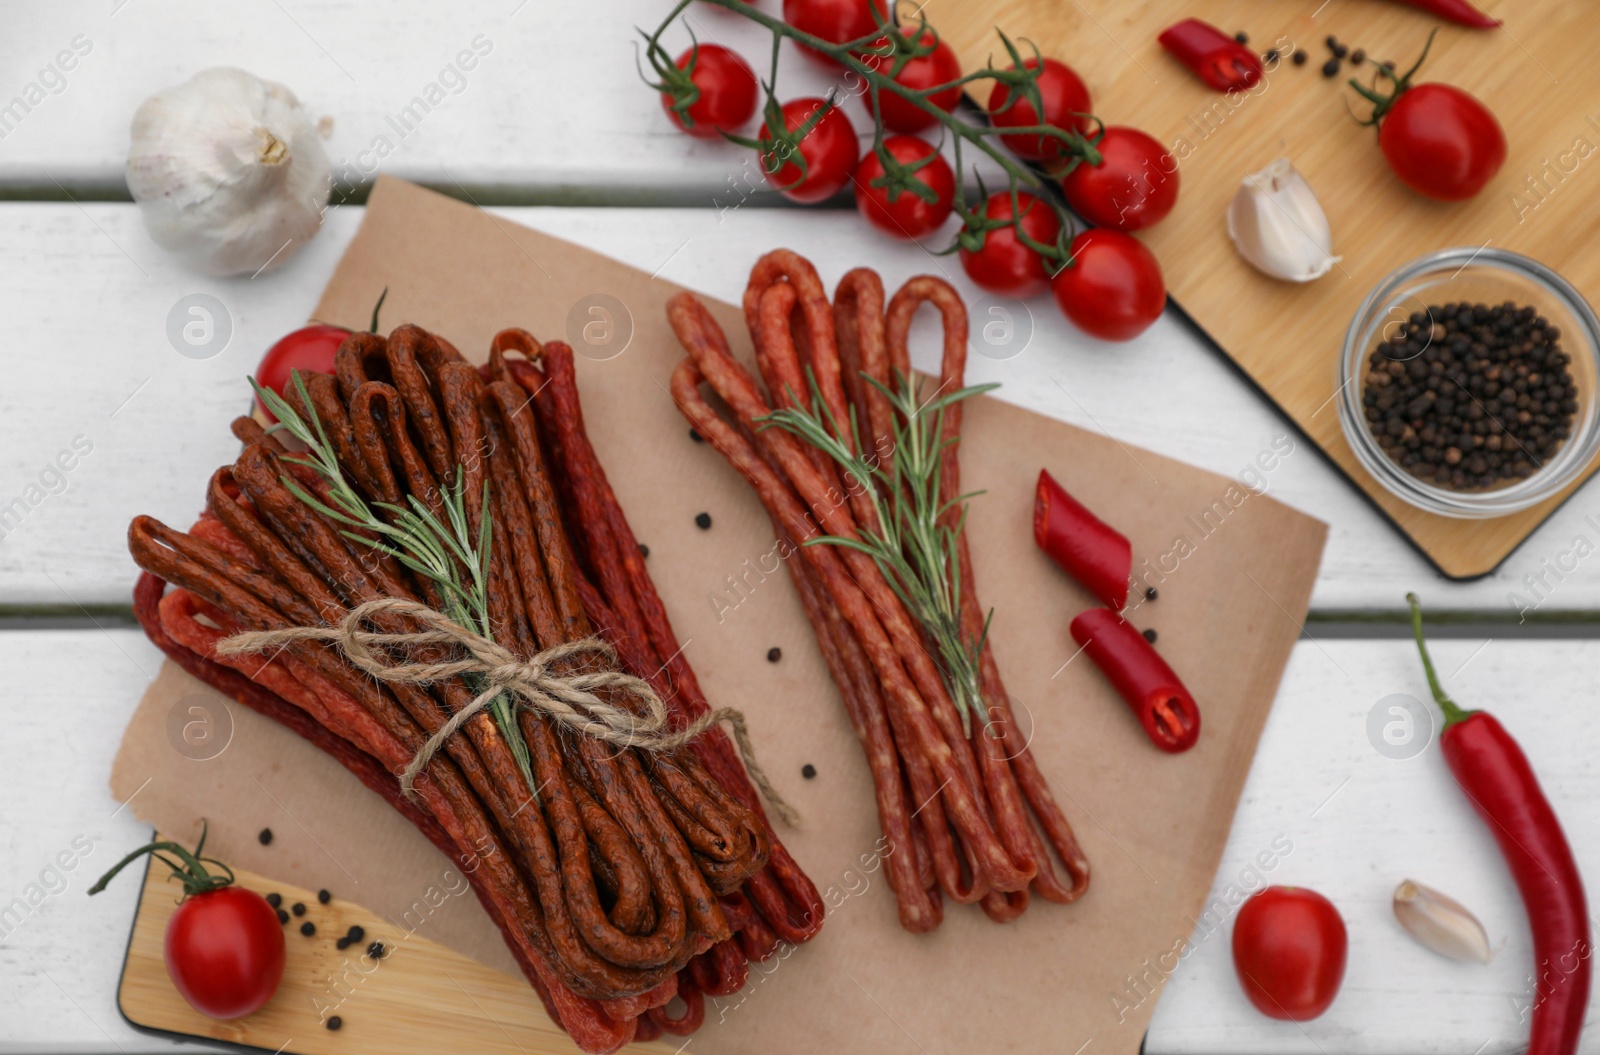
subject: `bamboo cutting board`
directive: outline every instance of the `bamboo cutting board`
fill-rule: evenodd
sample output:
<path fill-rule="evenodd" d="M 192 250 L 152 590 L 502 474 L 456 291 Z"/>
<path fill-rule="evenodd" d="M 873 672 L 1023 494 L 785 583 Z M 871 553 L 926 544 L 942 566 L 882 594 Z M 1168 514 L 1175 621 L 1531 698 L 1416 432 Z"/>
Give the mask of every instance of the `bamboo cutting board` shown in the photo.
<path fill-rule="evenodd" d="M 1491 572 L 1578 486 L 1520 514 L 1484 521 L 1458 520 L 1422 512 L 1391 496 L 1359 465 L 1342 434 L 1336 404 L 1336 366 L 1344 335 L 1361 301 L 1384 276 L 1421 255 L 1446 247 L 1491 245 L 1530 256 L 1559 272 L 1592 302 L 1600 298 L 1600 255 L 1592 248 L 1600 217 L 1600 21 L 1592 4 L 1542 0 L 1484 0 L 1481 6 L 1506 22 L 1503 30 L 1468 30 L 1385 0 L 1141 0 L 992 0 L 930 0 L 927 16 L 971 70 L 1006 55 L 994 30 L 1034 41 L 1043 54 L 1071 64 L 1091 90 L 1095 113 L 1108 123 L 1140 126 L 1169 147 L 1179 164 L 1181 191 L 1176 210 L 1142 236 L 1160 259 L 1172 298 L 1447 576 L 1466 579 Z M 1358 126 L 1345 110 L 1348 75 L 1371 79 L 1372 62 L 1323 78 L 1327 35 L 1407 69 L 1434 26 L 1440 31 L 1418 81 L 1443 81 L 1466 89 L 1489 105 L 1506 131 L 1509 156 L 1496 178 L 1470 203 L 1438 204 L 1409 191 L 1389 172 L 1370 129 Z M 1340 267 L 1308 286 L 1276 282 L 1252 270 L 1236 255 L 1223 227 L 1226 207 L 1244 176 L 1287 155 L 1315 189 L 1331 220 Z M 1252 49 L 1303 47 L 1311 57 L 1302 68 L 1285 61 L 1235 103 L 1207 88 L 1161 49 L 1156 38 L 1169 25 L 1194 15 L 1230 32 L 1247 30 Z M 1183 384 L 1183 378 L 1151 378 L 1151 384 Z"/>
<path fill-rule="evenodd" d="M 262 893 L 279 892 L 286 908 L 298 901 L 308 906 L 307 914 L 284 925 L 287 955 L 282 985 L 268 1005 L 244 1019 L 222 1022 L 196 1012 L 175 989 L 165 969 L 162 950 L 165 930 L 182 891 L 153 860 L 148 865 L 119 989 L 119 1006 L 125 1018 L 138 1028 L 297 1055 L 349 1055 L 353 1052 L 470 1052 L 474 1055 L 580 1055 L 581 1050 L 546 1015 L 537 996 L 524 978 L 499 972 L 340 898 L 321 906 L 314 892 L 237 869 L 238 885 Z M 354 923 L 365 929 L 364 940 L 341 953 L 334 943 Z M 628 1051 L 670 1054 L 682 1041 L 630 1044 Z M 363 956 L 364 949 L 376 939 L 391 951 L 377 962 Z M 306 919 L 315 923 L 318 933 L 306 938 L 298 929 Z M 339 1031 L 327 1030 L 325 1020 L 335 1014 L 342 1020 Z"/>

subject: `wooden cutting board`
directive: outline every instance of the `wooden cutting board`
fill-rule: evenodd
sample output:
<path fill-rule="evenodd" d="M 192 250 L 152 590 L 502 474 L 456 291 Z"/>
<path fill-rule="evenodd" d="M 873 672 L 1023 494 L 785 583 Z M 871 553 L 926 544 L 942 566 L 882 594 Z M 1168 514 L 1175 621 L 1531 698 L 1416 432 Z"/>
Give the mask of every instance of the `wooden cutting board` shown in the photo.
<path fill-rule="evenodd" d="M 162 951 L 166 925 L 176 907 L 181 888 L 151 860 L 137 910 L 118 993 L 119 1008 L 135 1028 L 294 1055 L 349 1055 L 353 1052 L 423 1053 L 470 1052 L 474 1055 L 580 1055 L 581 1050 L 548 1017 L 526 979 L 499 972 L 339 898 L 319 905 L 314 892 L 238 870 L 238 884 L 259 893 L 281 893 L 285 909 L 300 901 L 308 913 L 285 924 L 287 959 L 281 989 L 262 1010 L 238 1020 L 222 1022 L 196 1012 L 175 989 L 165 968 Z M 675 1053 L 682 1041 L 671 1039 L 629 1046 L 629 1052 Z M 363 941 L 341 952 L 334 943 L 354 923 L 366 931 Z M 389 951 L 377 962 L 363 954 L 371 941 L 381 941 Z M 316 925 L 316 935 L 303 937 L 298 928 L 308 920 Z M 326 1020 L 336 1014 L 342 1022 L 339 1031 L 328 1030 Z"/>
<path fill-rule="evenodd" d="M 1033 41 L 1043 54 L 1067 62 L 1084 78 L 1102 120 L 1141 127 L 1169 146 L 1180 165 L 1179 206 L 1162 223 L 1140 234 L 1160 258 L 1172 298 L 1447 576 L 1466 579 L 1491 572 L 1578 486 L 1519 515 L 1467 522 L 1422 512 L 1389 495 L 1357 462 L 1342 434 L 1336 404 L 1336 366 L 1345 332 L 1362 300 L 1386 274 L 1421 255 L 1447 247 L 1492 245 L 1537 259 L 1561 274 L 1592 302 L 1600 298 L 1600 255 L 1591 248 L 1600 220 L 1600 22 L 1592 5 L 1554 0 L 1483 0 L 1482 7 L 1506 21 L 1502 30 L 1470 30 L 1445 23 L 1389 0 L 1229 0 L 1196 4 L 1193 0 L 997 0 L 930 0 L 927 15 L 970 70 L 1005 54 L 995 30 Z M 1345 101 L 1360 102 L 1345 81 L 1353 73 L 1370 82 L 1371 62 L 1328 80 L 1321 73 L 1328 35 L 1406 69 L 1436 26 L 1440 31 L 1418 81 L 1452 82 L 1488 103 L 1507 133 L 1509 156 L 1496 178 L 1470 203 L 1435 203 L 1408 190 L 1388 170 L 1371 131 L 1346 113 Z M 1308 286 L 1276 282 L 1252 270 L 1235 253 L 1223 227 L 1226 207 L 1243 177 L 1286 155 L 1311 183 L 1331 220 L 1340 267 Z M 1194 15 L 1230 33 L 1245 30 L 1255 50 L 1304 48 L 1311 58 L 1299 68 L 1286 61 L 1236 103 L 1209 89 L 1162 50 L 1156 40 L 1163 28 Z M 1150 378 L 1150 384 L 1182 385 L 1178 378 Z"/>

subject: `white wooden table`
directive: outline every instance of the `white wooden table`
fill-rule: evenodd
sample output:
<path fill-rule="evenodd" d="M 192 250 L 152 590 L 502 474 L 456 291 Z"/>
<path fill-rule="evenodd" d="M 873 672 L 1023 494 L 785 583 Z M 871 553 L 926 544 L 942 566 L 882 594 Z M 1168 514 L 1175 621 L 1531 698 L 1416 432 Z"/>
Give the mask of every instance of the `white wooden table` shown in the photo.
<path fill-rule="evenodd" d="M 110 759 L 123 724 L 160 659 L 129 620 L 125 523 L 138 511 L 181 522 L 197 507 L 195 483 L 230 455 L 225 423 L 241 408 L 240 381 L 271 341 L 303 320 L 360 219 L 358 205 L 331 211 L 326 228 L 289 266 L 251 280 L 211 280 L 184 271 L 148 239 L 121 182 L 129 116 L 142 97 L 207 65 L 236 64 L 289 84 L 314 111 L 335 117 L 328 154 L 357 183 L 374 175 L 360 160 L 384 122 L 480 33 L 494 46 L 479 67 L 378 169 L 483 201 L 510 219 L 577 241 L 718 297 L 736 298 L 756 249 L 785 243 L 808 254 L 827 277 L 864 262 L 894 281 L 940 266 L 969 294 L 959 268 L 868 234 L 850 212 L 783 210 L 759 194 L 735 209 L 727 181 L 743 153 L 675 134 L 634 73 L 633 27 L 658 17 L 644 0 L 361 6 L 317 0 L 253 0 L 225 5 L 99 0 L 10 9 L 0 43 L 0 103 L 80 33 L 93 45 L 58 94 L 49 94 L 0 140 L 0 258 L 5 269 L 6 383 L 0 386 L 0 507 L 21 493 L 78 436 L 93 448 L 42 503 L 0 535 L 0 668 L 11 672 L 10 735 L 0 739 L 0 905 L 10 901 L 79 835 L 94 848 L 56 893 L 15 926 L 0 926 L 0 1052 L 176 1050 L 125 1026 L 113 996 L 136 884 L 117 884 L 92 903 L 81 896 L 94 877 L 147 833 L 105 790 Z M 1214 891 L 1253 883 L 1251 860 L 1281 836 L 1294 846 L 1268 880 L 1314 885 L 1341 905 L 1351 932 L 1351 964 L 1343 994 L 1329 1015 L 1303 1027 L 1266 1021 L 1248 1008 L 1232 977 L 1225 928 L 1207 939 L 1166 981 L 1146 1048 L 1153 1055 L 1260 1053 L 1489 1055 L 1518 1047 L 1530 948 L 1517 896 L 1488 836 L 1456 794 L 1434 746 L 1405 761 L 1381 756 L 1366 737 L 1367 713 L 1388 694 L 1423 692 L 1411 644 L 1400 636 L 1404 591 L 1416 588 L 1461 639 L 1438 643 L 1439 662 L 1463 700 L 1493 706 L 1535 759 L 1589 875 L 1600 874 L 1600 774 L 1590 756 L 1600 719 L 1589 705 L 1600 622 L 1600 570 L 1585 563 L 1556 583 L 1533 621 L 1519 627 L 1513 593 L 1590 527 L 1600 492 L 1583 490 L 1493 575 L 1472 584 L 1446 584 L 1302 439 L 1270 479 L 1270 493 L 1332 525 L 1307 637 L 1297 648 L 1252 771 Z M 1002 381 L 1001 397 L 1232 476 L 1291 427 L 1170 313 L 1137 342 L 1113 348 L 1080 337 L 1046 301 L 1036 305 L 1029 348 L 1006 362 L 973 358 L 973 381 Z M 1404 875 L 1438 884 L 1477 909 L 1501 950 L 1490 967 L 1453 966 L 1409 943 L 1389 917 L 1389 892 Z M 194 291 L 219 297 L 235 328 L 227 349 L 205 362 L 178 356 L 165 335 L 168 309 Z M 694 11 L 698 35 L 758 53 L 759 35 L 721 11 Z M 781 85 L 788 95 L 822 87 L 816 70 L 790 63 Z M 1090 1032 L 1110 1038 L 1118 1027 L 1110 1012 Z"/>

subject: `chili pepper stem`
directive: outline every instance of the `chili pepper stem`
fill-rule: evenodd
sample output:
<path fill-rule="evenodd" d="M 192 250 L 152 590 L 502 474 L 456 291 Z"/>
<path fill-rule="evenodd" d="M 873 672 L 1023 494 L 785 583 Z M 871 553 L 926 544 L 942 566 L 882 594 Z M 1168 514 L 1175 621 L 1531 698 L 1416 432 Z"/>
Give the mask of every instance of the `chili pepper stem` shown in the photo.
<path fill-rule="evenodd" d="M 1434 700 L 1444 714 L 1446 728 L 1478 712 L 1462 708 L 1449 697 L 1442 686 L 1430 656 L 1423 633 L 1420 601 L 1415 593 L 1408 593 L 1406 597 L 1410 607 L 1413 631 L 1427 680 Z"/>

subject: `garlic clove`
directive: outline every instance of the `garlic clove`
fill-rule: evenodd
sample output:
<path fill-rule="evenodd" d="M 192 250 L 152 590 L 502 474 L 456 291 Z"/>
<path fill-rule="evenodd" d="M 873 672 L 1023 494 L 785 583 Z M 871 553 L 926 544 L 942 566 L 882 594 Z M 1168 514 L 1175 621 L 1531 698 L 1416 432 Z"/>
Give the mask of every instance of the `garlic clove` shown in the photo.
<path fill-rule="evenodd" d="M 1285 281 L 1308 282 L 1325 275 L 1341 258 L 1331 255 L 1332 237 L 1328 219 L 1310 186 L 1285 157 L 1244 178 L 1227 212 L 1227 231 L 1241 257 L 1265 274 Z"/>
<path fill-rule="evenodd" d="M 1407 878 L 1396 889 L 1393 901 L 1393 910 L 1397 920 L 1418 942 L 1436 953 L 1459 961 L 1488 963 L 1492 955 L 1487 935 L 1482 925 L 1472 913 L 1457 901 L 1438 891 Z"/>
<path fill-rule="evenodd" d="M 212 274 L 253 273 L 282 263 L 320 228 L 322 212 L 331 191 L 331 170 L 313 121 L 288 88 L 230 67 L 202 70 L 187 82 L 154 94 L 140 106 L 133 117 L 126 179 L 151 237 L 193 267 Z"/>

